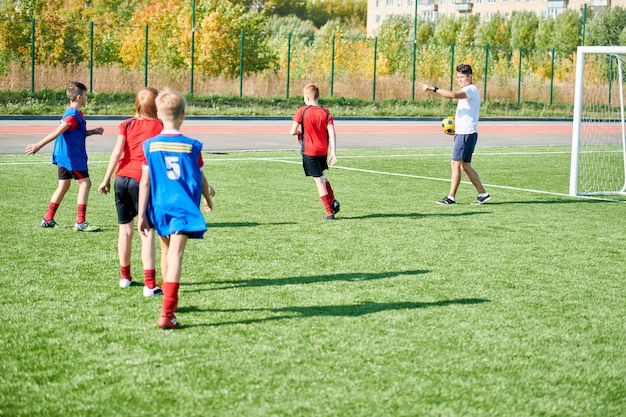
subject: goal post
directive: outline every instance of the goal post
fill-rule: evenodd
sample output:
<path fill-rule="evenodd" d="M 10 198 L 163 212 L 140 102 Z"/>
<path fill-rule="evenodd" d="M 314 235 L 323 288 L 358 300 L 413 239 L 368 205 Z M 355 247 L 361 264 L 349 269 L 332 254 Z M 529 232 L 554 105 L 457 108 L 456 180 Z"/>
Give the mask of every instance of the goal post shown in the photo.
<path fill-rule="evenodd" d="M 573 122 L 569 194 L 573 196 L 582 195 L 626 195 L 626 128 L 624 114 L 624 88 L 626 80 L 626 46 L 581 46 L 577 48 Z"/>

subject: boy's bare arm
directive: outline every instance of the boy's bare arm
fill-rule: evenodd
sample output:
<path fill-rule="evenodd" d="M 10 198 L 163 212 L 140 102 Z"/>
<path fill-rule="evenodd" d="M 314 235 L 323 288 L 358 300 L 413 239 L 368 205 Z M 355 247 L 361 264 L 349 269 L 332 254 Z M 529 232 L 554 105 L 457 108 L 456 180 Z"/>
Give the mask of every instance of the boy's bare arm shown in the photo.
<path fill-rule="evenodd" d="M 102 135 L 104 131 L 103 127 L 100 127 L 96 128 L 89 130 L 86 131 L 86 136 L 90 136 L 95 134 Z"/>
<path fill-rule="evenodd" d="M 46 145 L 54 140 L 63 133 L 68 130 L 70 126 L 62 121 L 59 126 L 55 130 L 40 141 L 35 144 L 28 144 L 25 149 L 25 154 L 34 154 L 38 152 L 42 148 Z"/>
<path fill-rule="evenodd" d="M 213 188 L 208 182 L 203 172 L 202 175 L 202 193 L 205 199 L 205 211 L 210 212 L 212 211 L 213 207 L 212 199 L 211 197 L 215 195 L 215 192 Z"/>
<path fill-rule="evenodd" d="M 148 169 L 143 168 L 142 175 L 139 187 L 138 206 L 138 217 L 137 226 L 139 233 L 144 236 L 148 236 L 149 231 L 150 227 L 147 217 L 147 209 L 148 201 L 150 197 L 150 174 Z"/>
<path fill-rule="evenodd" d="M 337 160 L 336 153 L 336 134 L 334 126 L 334 124 L 329 124 L 327 127 L 328 134 L 329 138 L 329 163 L 332 165 L 336 164 Z"/>

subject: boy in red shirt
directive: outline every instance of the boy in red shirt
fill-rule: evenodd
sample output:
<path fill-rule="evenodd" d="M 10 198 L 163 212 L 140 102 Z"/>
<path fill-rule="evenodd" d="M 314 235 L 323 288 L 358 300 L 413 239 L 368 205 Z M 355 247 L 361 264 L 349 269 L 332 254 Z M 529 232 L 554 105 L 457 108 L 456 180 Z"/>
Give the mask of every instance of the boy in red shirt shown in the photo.
<path fill-rule="evenodd" d="M 325 219 L 330 220 L 335 219 L 335 214 L 340 211 L 340 203 L 335 199 L 333 190 L 329 181 L 322 172 L 328 169 L 328 161 L 332 166 L 337 162 L 336 151 L 336 136 L 333 118 L 329 111 L 318 104 L 319 96 L 319 88 L 313 84 L 308 84 L 303 91 L 304 101 L 306 105 L 298 109 L 293 117 L 293 121 L 290 131 L 290 135 L 297 135 L 301 148 L 303 167 L 306 176 L 312 176 L 317 187 L 320 198 L 326 211 Z"/>

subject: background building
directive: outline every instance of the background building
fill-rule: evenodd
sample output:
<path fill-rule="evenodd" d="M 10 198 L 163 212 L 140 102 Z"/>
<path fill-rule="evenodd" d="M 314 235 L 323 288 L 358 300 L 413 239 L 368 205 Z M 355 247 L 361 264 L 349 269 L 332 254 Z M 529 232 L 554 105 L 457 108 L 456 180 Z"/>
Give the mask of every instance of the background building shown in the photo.
<path fill-rule="evenodd" d="M 497 13 L 510 15 L 513 11 L 532 11 L 543 17 L 554 16 L 568 9 L 582 9 L 586 3 L 588 8 L 598 10 L 609 7 L 626 7 L 626 0 L 368 0 L 367 15 L 367 33 L 372 36 L 384 20 L 393 15 L 405 15 L 411 19 L 415 17 L 417 2 L 417 17 L 424 19 L 435 20 L 440 17 L 453 15 L 460 16 L 467 14 L 477 14 L 483 19 L 488 19 Z"/>

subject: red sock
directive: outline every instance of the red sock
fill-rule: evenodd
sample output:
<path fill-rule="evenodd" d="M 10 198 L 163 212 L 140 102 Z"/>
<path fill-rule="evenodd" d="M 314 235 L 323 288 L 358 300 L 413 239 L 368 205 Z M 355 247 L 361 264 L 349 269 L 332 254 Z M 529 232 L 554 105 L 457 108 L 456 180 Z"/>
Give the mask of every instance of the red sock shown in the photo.
<path fill-rule="evenodd" d="M 334 194 L 333 190 L 329 181 L 326 181 L 326 189 L 331 202 L 331 204 L 333 200 L 335 200 Z"/>
<path fill-rule="evenodd" d="M 50 202 L 48 209 L 44 217 L 44 220 L 49 221 L 53 219 L 54 219 L 56 212 L 59 207 L 60 203 Z"/>
<path fill-rule="evenodd" d="M 85 222 L 87 205 L 85 204 L 78 204 L 77 207 L 77 217 L 76 221 L 77 223 L 81 223 Z"/>
<path fill-rule="evenodd" d="M 330 215 L 334 214 L 334 213 L 332 209 L 332 200 L 330 200 L 329 195 L 325 195 L 320 197 L 321 200 L 328 215 Z"/>
<path fill-rule="evenodd" d="M 162 302 L 162 314 L 163 314 L 169 317 L 172 316 L 175 311 L 177 311 L 178 301 L 178 292 L 180 283 L 172 282 L 164 282 L 162 288 L 164 296 Z"/>
<path fill-rule="evenodd" d="M 146 286 L 151 289 L 155 288 L 156 284 L 156 273 L 155 269 L 144 269 L 144 286 Z"/>
<path fill-rule="evenodd" d="M 130 264 L 126 266 L 120 266 L 121 276 L 122 279 L 127 279 L 131 280 L 131 268 Z"/>

